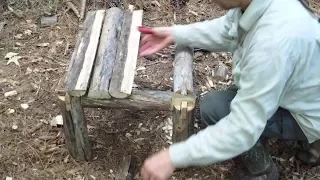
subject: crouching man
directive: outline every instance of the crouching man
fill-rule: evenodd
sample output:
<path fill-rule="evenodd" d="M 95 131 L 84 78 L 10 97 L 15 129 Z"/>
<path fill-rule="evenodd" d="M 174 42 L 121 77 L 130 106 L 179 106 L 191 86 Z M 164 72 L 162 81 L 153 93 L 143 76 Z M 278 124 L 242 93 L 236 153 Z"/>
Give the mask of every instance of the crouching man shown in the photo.
<path fill-rule="evenodd" d="M 231 159 L 237 159 L 241 165 L 234 177 L 235 180 L 250 179 L 279 179 L 277 169 L 265 147 L 264 138 L 277 138 L 283 140 L 294 140 L 308 145 L 304 151 L 298 152 L 297 157 L 306 164 L 319 165 L 320 145 L 320 85 L 320 24 L 310 11 L 298 0 L 212 0 L 229 11 L 226 15 L 213 20 L 184 25 L 177 25 L 170 27 L 152 28 L 152 34 L 146 34 L 142 40 L 139 52 L 140 56 L 146 56 L 154 53 L 174 43 L 202 48 L 214 52 L 233 52 L 233 76 L 236 87 L 223 91 L 211 92 L 202 99 L 200 108 L 202 121 L 208 126 L 185 141 L 171 145 L 168 149 L 155 154 L 146 160 L 141 171 L 144 180 L 164 180 L 169 178 L 176 168 L 207 165 Z"/>

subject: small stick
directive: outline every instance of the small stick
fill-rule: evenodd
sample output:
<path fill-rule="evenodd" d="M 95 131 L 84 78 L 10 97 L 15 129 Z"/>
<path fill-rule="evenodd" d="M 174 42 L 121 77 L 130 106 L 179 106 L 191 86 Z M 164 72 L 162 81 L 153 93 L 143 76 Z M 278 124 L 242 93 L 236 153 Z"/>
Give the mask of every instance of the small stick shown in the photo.
<path fill-rule="evenodd" d="M 44 124 L 41 122 L 37 124 L 33 127 L 33 128 L 28 131 L 29 134 L 31 134 L 40 129 Z"/>
<path fill-rule="evenodd" d="M 8 7 L 9 11 L 19 18 L 23 18 L 23 16 L 21 12 L 21 11 L 16 10 L 18 11 L 16 11 L 12 8 L 9 6 Z"/>
<path fill-rule="evenodd" d="M 86 0 L 82 0 L 82 3 L 80 15 L 80 20 L 83 20 L 85 14 L 86 6 Z"/>
<path fill-rule="evenodd" d="M 168 61 L 157 61 L 155 62 L 150 63 L 144 65 L 146 66 L 149 66 L 154 65 L 160 63 L 168 63 Z"/>
<path fill-rule="evenodd" d="M 67 6 L 73 11 L 78 18 L 80 18 L 80 14 L 78 10 L 75 5 L 71 2 L 70 1 L 66 1 Z"/>

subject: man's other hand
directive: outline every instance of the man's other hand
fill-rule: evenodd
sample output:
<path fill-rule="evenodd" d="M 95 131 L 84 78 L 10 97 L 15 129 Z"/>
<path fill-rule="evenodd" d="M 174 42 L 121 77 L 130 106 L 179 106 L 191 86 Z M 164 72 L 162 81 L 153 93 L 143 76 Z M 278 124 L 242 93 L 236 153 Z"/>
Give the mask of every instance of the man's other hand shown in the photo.
<path fill-rule="evenodd" d="M 139 28 L 139 31 L 144 34 L 146 34 L 142 39 L 140 45 L 139 52 L 139 56 L 147 56 L 155 53 L 167 47 L 172 44 L 173 44 L 174 40 L 173 32 L 171 27 L 159 27 L 157 28 Z"/>
<path fill-rule="evenodd" d="M 167 180 L 173 173 L 175 169 L 172 163 L 170 158 L 169 151 L 167 150 L 163 150 L 158 153 L 152 156 L 145 161 L 141 171 L 142 179 L 145 180 Z"/>

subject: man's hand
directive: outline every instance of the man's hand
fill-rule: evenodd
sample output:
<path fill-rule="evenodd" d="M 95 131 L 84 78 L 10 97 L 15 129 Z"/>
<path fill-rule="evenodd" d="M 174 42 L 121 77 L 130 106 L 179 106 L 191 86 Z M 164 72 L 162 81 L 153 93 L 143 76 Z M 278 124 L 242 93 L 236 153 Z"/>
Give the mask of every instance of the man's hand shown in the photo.
<path fill-rule="evenodd" d="M 149 158 L 145 161 L 141 171 L 141 173 L 143 180 L 167 180 L 173 173 L 175 169 L 171 161 L 168 150 L 163 150 Z"/>
<path fill-rule="evenodd" d="M 153 28 L 149 29 L 139 28 L 140 32 L 144 34 L 146 33 L 146 35 L 141 41 L 139 51 L 139 56 L 147 56 L 155 53 L 167 47 L 172 44 L 173 44 L 174 40 L 173 31 L 172 33 L 172 28 L 168 27 L 160 27 L 158 28 Z"/>

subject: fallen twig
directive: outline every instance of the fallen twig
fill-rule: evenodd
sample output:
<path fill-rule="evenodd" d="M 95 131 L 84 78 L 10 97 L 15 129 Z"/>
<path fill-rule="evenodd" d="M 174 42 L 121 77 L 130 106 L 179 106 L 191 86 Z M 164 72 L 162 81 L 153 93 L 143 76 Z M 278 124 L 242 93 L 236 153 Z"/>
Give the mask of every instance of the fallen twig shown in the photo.
<path fill-rule="evenodd" d="M 68 8 L 70 8 L 75 14 L 79 19 L 81 17 L 79 12 L 75 5 L 71 2 L 69 1 L 65 1 L 66 5 L 67 3 Z"/>
<path fill-rule="evenodd" d="M 40 129 L 44 124 L 41 122 L 37 124 L 33 127 L 33 128 L 28 131 L 29 134 L 31 134 Z"/>
<path fill-rule="evenodd" d="M 41 136 L 37 138 L 44 141 L 52 140 L 56 138 L 55 136 L 50 136 L 44 135 L 46 136 Z"/>
<path fill-rule="evenodd" d="M 15 10 L 9 6 L 8 7 L 9 11 L 19 18 L 23 18 L 23 15 L 21 11 L 19 10 Z"/>
<path fill-rule="evenodd" d="M 5 25 L 7 24 L 6 21 L 2 21 L 4 22 L 0 22 L 0 33 L 1 33 Z"/>
<path fill-rule="evenodd" d="M 149 66 L 154 65 L 159 63 L 163 63 L 164 64 L 170 62 L 168 61 L 157 61 L 155 62 L 150 63 L 144 65 L 146 66 Z"/>
<path fill-rule="evenodd" d="M 37 85 L 36 85 L 32 83 L 29 85 L 20 87 L 15 90 L 7 92 L 4 94 L 5 97 L 14 96 L 20 93 L 25 92 L 29 92 L 27 91 L 31 92 L 36 90 L 37 89 Z"/>
<path fill-rule="evenodd" d="M 85 14 L 86 4 L 86 0 L 82 0 L 81 10 L 80 15 L 80 20 L 83 20 Z"/>

